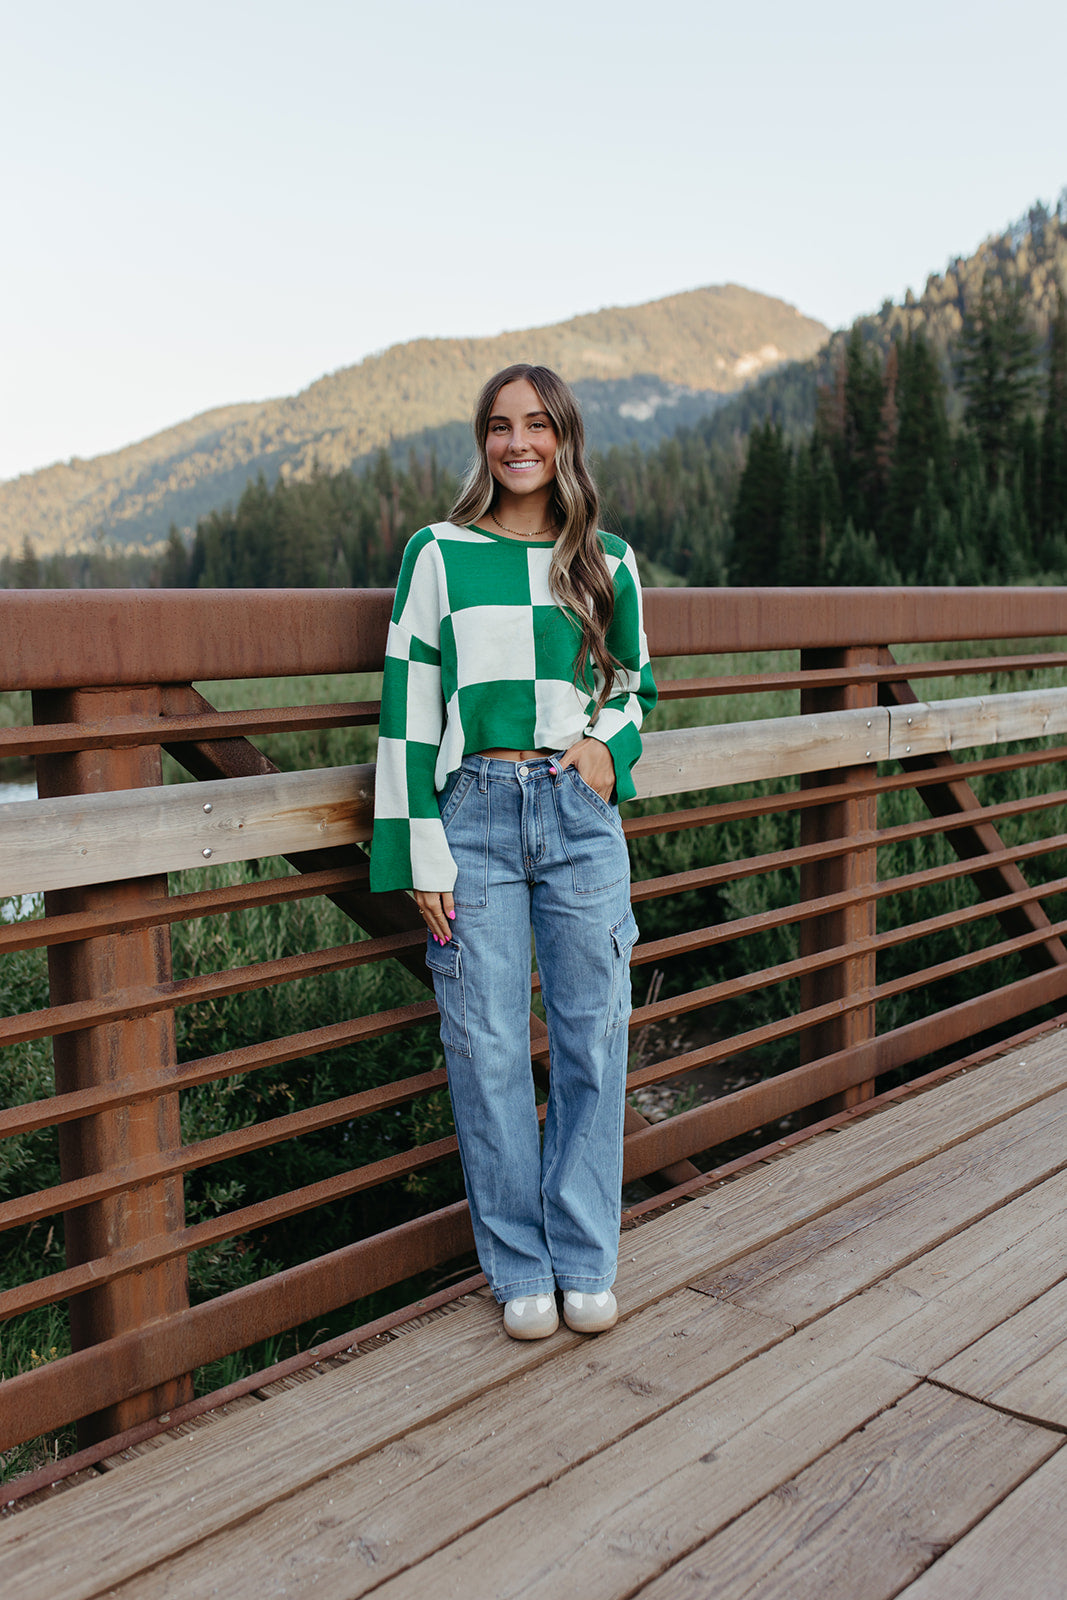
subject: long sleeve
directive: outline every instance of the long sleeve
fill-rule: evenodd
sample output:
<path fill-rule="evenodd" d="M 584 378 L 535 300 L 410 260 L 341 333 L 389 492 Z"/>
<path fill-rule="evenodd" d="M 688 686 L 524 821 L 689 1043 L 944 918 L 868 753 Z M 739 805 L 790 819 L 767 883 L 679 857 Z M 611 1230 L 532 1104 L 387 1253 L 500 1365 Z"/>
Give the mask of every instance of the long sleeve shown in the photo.
<path fill-rule="evenodd" d="M 615 769 L 617 796 L 620 801 L 634 798 L 635 792 L 632 770 L 640 756 L 642 747 L 640 729 L 644 718 L 655 706 L 658 696 L 653 676 L 643 622 L 640 579 L 632 550 L 620 541 L 616 542 L 624 554 L 614 574 L 615 608 L 606 639 L 608 649 L 624 669 L 621 679 L 617 675 L 612 694 L 586 732 L 605 743 L 612 756 Z"/>
<path fill-rule="evenodd" d="M 444 727 L 440 639 L 442 608 L 441 575 L 436 549 L 428 529 L 410 539 L 404 554 L 387 641 L 377 761 L 370 881 L 372 890 L 411 888 L 442 892 L 452 890 L 457 873 L 440 819 L 435 783 L 435 768 Z"/>

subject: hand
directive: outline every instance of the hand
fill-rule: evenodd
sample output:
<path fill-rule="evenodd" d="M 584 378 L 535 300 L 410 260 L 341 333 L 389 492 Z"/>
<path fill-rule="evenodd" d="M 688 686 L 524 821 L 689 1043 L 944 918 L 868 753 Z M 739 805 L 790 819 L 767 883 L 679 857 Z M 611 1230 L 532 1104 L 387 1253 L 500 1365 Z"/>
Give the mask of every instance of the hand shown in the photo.
<path fill-rule="evenodd" d="M 447 945 L 452 935 L 452 921 L 455 917 L 453 896 L 451 892 L 431 892 L 414 890 L 414 898 L 429 931 L 438 943 Z"/>
<path fill-rule="evenodd" d="M 604 800 L 609 802 L 616 783 L 616 777 L 612 755 L 604 743 L 593 737 L 583 737 L 568 749 L 558 763 L 562 770 L 573 764 L 585 783 L 595 790 Z"/>

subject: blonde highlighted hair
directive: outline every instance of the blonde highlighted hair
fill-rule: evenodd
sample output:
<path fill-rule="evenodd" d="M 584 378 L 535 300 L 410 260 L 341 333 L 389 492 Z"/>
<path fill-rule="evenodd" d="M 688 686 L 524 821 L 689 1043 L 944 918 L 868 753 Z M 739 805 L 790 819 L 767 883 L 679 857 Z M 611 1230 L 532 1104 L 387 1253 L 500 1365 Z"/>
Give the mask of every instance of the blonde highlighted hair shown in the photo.
<path fill-rule="evenodd" d="M 526 379 L 536 391 L 556 433 L 555 477 L 548 512 L 560 531 L 555 543 L 549 573 L 550 588 L 559 605 L 571 614 L 581 634 L 575 661 L 575 684 L 588 688 L 587 663 L 590 655 L 603 680 L 596 710 L 610 697 L 620 664 L 607 648 L 606 638 L 614 607 L 614 589 L 597 530 L 599 507 L 597 489 L 584 461 L 584 426 L 576 397 L 568 385 L 550 368 L 518 362 L 495 374 L 484 386 L 477 401 L 473 422 L 476 452 L 451 511 L 450 520 L 462 526 L 477 521 L 493 508 L 499 488 L 489 469 L 486 450 L 489 422 L 498 393 L 509 383 Z"/>

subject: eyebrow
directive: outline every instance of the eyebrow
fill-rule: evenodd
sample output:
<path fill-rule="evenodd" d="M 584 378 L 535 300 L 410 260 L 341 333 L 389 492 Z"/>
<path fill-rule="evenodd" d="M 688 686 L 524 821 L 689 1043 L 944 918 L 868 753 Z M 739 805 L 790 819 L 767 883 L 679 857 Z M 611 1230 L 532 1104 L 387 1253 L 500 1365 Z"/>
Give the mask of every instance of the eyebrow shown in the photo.
<path fill-rule="evenodd" d="M 551 420 L 547 411 L 540 409 L 523 414 L 523 420 L 530 420 L 540 418 L 550 421 Z M 488 420 L 490 424 L 497 421 L 508 422 L 512 419 L 502 414 L 492 414 Z"/>

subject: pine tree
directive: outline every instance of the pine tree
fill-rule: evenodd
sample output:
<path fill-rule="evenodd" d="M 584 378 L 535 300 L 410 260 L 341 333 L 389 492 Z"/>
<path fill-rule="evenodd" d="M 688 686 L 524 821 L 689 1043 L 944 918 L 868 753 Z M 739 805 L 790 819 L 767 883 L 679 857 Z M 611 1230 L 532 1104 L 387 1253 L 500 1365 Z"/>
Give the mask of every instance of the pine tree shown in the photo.
<path fill-rule="evenodd" d="M 1041 433 L 1040 458 L 1040 501 L 1038 521 L 1037 553 L 1041 558 L 1052 540 L 1067 535 L 1067 297 L 1063 285 L 1059 283 L 1056 312 L 1050 332 L 1047 398 Z"/>
<path fill-rule="evenodd" d="M 993 486 L 1015 443 L 1018 427 L 1036 395 L 1036 338 L 1029 324 L 1020 285 L 1014 280 L 1008 283 L 987 269 L 976 305 L 965 313 L 957 354 L 959 383 L 967 401 L 967 422 L 977 436 L 985 463 L 987 482 Z"/>
<path fill-rule="evenodd" d="M 733 536 L 730 565 L 732 582 L 744 585 L 758 585 L 773 582 L 778 571 L 787 501 L 788 480 L 791 474 L 791 453 L 777 425 L 768 422 L 750 432 L 747 459 L 738 488 L 733 517 Z"/>
<path fill-rule="evenodd" d="M 882 544 L 908 581 L 923 569 L 939 503 L 950 499 L 950 438 L 945 405 L 944 385 L 934 356 L 921 332 L 907 338 L 899 350 L 896 442 L 890 465 Z M 931 506 L 931 472 L 934 492 Z"/>

